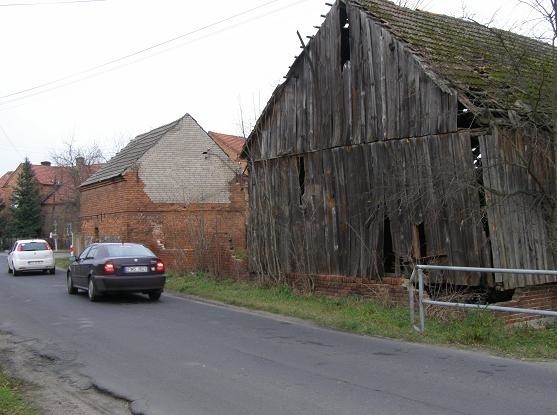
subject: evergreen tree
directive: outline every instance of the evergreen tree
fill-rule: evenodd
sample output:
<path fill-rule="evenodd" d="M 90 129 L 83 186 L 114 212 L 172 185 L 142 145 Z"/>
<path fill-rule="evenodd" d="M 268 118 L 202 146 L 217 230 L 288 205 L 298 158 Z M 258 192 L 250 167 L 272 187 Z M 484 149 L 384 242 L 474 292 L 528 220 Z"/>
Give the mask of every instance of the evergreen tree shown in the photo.
<path fill-rule="evenodd" d="M 2 244 L 0 245 L 0 249 L 3 249 L 3 238 L 7 236 L 7 225 L 6 221 L 5 210 L 6 206 L 4 201 L 0 196 L 0 240 L 2 240 Z"/>
<path fill-rule="evenodd" d="M 9 227 L 11 235 L 15 237 L 27 237 L 31 238 L 40 236 L 41 224 L 41 200 L 38 183 L 32 170 L 30 161 L 26 158 L 22 166 L 21 174 L 18 178 L 17 184 L 12 195 L 11 204 L 10 226 Z"/>

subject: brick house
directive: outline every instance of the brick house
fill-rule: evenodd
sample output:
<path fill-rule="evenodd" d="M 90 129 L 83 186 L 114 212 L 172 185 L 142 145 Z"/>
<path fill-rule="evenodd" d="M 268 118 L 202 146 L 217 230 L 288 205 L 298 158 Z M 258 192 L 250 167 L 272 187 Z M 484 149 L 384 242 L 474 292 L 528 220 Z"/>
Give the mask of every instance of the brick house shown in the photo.
<path fill-rule="evenodd" d="M 217 134 L 210 135 L 187 113 L 182 118 L 136 137 L 101 169 L 81 185 L 81 230 L 85 243 L 93 241 L 136 241 L 146 244 L 172 268 L 184 271 L 204 270 L 218 274 L 237 275 L 243 272 L 246 246 L 245 223 L 247 202 L 244 175 L 236 160 L 243 144 L 243 139 Z M 230 137 L 220 142 L 217 137 Z M 221 147 L 226 144 L 228 153 Z"/>
<path fill-rule="evenodd" d="M 41 196 L 41 216 L 42 222 L 41 237 L 49 238 L 51 234 L 58 235 L 52 241 L 59 249 L 68 248 L 71 242 L 71 232 L 79 228 L 79 198 L 77 189 L 80 183 L 86 179 L 93 173 L 100 169 L 101 164 L 95 164 L 87 165 L 82 157 L 76 157 L 76 166 L 54 166 L 48 161 L 43 161 L 40 165 L 32 164 L 31 168 L 38 183 Z M 14 171 L 5 173 L 0 179 L 0 196 L 8 208 L 22 168 L 22 163 Z"/>

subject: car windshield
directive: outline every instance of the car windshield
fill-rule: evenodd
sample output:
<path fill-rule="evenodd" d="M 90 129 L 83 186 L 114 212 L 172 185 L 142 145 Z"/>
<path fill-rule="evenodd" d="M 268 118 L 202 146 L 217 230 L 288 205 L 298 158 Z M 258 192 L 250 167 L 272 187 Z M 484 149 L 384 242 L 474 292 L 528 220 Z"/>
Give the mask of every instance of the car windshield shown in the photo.
<path fill-rule="evenodd" d="M 22 251 L 37 251 L 48 250 L 49 248 L 47 243 L 45 242 L 26 242 L 28 243 L 23 243 L 20 245 Z"/>
<path fill-rule="evenodd" d="M 142 245 L 110 245 L 105 247 L 107 250 L 107 256 L 112 257 L 142 256 L 155 256 L 152 251 Z"/>

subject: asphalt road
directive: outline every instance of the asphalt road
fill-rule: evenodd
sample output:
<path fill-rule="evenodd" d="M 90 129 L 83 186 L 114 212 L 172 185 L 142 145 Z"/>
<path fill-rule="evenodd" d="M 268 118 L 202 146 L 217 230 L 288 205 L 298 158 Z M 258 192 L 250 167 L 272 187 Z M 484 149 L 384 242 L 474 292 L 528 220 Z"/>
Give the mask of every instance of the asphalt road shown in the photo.
<path fill-rule="evenodd" d="M 313 327 L 307 324 L 164 294 L 157 304 L 139 295 L 111 298 L 95 303 L 89 302 L 84 294 L 71 296 L 66 293 L 63 273 L 14 277 L 7 273 L 4 255 L 0 255 L 0 331 L 10 332 L 23 339 L 35 339 L 51 359 L 66 362 L 66 375 L 75 372 L 90 379 L 101 388 L 132 401 L 133 412 L 148 414 L 242 414 L 390 414 L 506 414 L 557 414 L 557 365 L 553 363 L 535 363 L 492 357 L 486 354 L 413 344 L 347 334 Z"/>

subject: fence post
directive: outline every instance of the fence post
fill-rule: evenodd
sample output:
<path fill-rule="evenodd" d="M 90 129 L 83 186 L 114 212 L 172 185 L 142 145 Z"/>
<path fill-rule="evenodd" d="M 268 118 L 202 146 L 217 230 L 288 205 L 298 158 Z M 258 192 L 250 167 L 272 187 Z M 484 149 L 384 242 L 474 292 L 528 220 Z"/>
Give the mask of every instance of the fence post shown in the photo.
<path fill-rule="evenodd" d="M 420 332 L 422 335 L 425 331 L 425 315 L 423 299 L 424 295 L 424 274 L 422 270 L 418 268 L 419 286 L 419 299 L 418 297 L 419 305 L 420 328 Z"/>
<path fill-rule="evenodd" d="M 410 307 L 409 311 L 410 319 L 412 326 L 414 326 L 415 320 L 414 299 L 415 290 L 414 283 L 416 274 L 416 270 L 414 267 L 414 269 L 409 280 L 409 307 Z"/>

